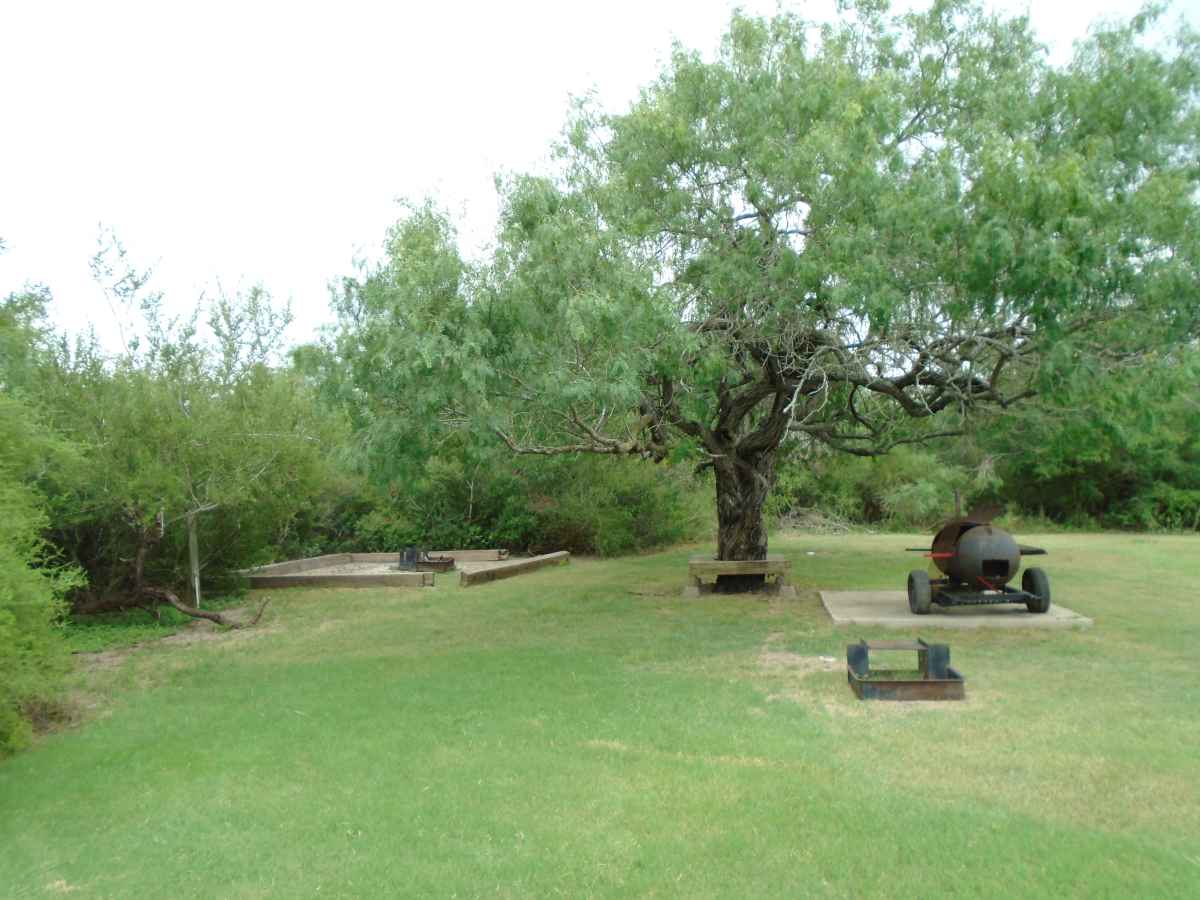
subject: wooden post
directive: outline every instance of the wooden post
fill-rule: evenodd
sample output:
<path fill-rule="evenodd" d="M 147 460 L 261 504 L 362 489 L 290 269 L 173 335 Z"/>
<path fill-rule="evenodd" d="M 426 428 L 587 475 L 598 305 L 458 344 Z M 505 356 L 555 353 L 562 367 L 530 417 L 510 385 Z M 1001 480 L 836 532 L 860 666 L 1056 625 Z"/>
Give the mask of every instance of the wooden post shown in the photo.
<path fill-rule="evenodd" d="M 200 574 L 196 520 L 195 512 L 186 515 L 188 534 L 189 560 L 192 590 L 194 605 L 197 609 L 201 608 Z"/>

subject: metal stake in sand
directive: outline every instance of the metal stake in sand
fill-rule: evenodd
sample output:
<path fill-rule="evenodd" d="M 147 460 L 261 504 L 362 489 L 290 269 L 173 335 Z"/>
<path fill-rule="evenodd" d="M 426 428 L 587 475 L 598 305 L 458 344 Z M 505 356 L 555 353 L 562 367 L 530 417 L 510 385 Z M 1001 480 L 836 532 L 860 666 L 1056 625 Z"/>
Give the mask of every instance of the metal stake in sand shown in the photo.
<path fill-rule="evenodd" d="M 189 512 L 186 517 L 188 536 L 188 540 L 190 575 L 194 604 L 197 609 L 201 608 L 200 568 L 199 564 L 198 539 L 195 512 Z"/>

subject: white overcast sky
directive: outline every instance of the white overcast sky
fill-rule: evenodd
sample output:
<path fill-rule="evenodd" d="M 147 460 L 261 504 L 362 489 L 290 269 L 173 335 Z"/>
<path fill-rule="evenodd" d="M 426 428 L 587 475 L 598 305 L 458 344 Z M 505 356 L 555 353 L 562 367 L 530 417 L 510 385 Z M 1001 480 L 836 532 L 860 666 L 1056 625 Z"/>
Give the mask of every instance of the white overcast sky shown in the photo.
<path fill-rule="evenodd" d="M 565 119 L 570 97 L 593 90 L 608 109 L 622 110 L 657 73 L 674 40 L 708 53 L 716 47 L 733 7 L 769 15 L 776 0 L 651 0 L 389 3 L 221 2 L 0 0 L 0 237 L 8 246 L 0 258 L 0 296 L 35 282 L 53 289 L 53 321 L 68 331 L 94 324 L 105 344 L 117 346 L 111 312 L 87 271 L 101 225 L 113 228 L 139 265 L 155 267 L 155 283 L 176 311 L 187 310 L 219 281 L 228 291 L 260 282 L 294 306 L 293 341 L 308 339 L 329 320 L 326 284 L 351 270 L 354 257 L 373 258 L 397 213 L 396 198 L 434 196 L 457 216 L 468 252 L 487 242 L 496 216 L 494 174 L 542 168 Z M 1142 0 L 1034 1 L 994 0 L 992 7 L 1031 12 L 1035 27 L 1060 62 L 1095 18 L 1136 13 Z M 1168 17 L 1200 25 L 1200 0 L 1177 0 Z M 814 18 L 832 15 L 833 2 L 783 3 Z"/>

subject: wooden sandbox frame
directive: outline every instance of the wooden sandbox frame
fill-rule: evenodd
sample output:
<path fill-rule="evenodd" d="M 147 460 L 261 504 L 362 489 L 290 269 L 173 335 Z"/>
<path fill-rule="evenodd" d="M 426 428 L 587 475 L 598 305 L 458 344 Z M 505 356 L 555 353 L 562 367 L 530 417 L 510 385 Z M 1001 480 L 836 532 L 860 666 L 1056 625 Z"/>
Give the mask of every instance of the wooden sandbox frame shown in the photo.
<path fill-rule="evenodd" d="M 404 571 L 368 574 L 306 574 L 315 570 L 348 563 L 380 563 L 398 559 L 398 552 L 383 553 L 348 553 L 332 554 L 266 565 L 241 572 L 248 578 L 250 589 L 301 587 L 372 587 L 377 586 L 410 587 L 434 586 L 434 572 Z M 451 556 L 456 562 L 473 562 L 504 561 L 509 557 L 506 549 L 491 550 L 430 550 L 430 556 Z"/>
<path fill-rule="evenodd" d="M 567 550 L 526 558 L 509 560 L 494 566 L 472 572 L 462 571 L 460 577 L 460 585 L 464 587 L 489 582 L 522 574 L 550 565 L 566 564 L 570 562 L 570 554 Z"/>

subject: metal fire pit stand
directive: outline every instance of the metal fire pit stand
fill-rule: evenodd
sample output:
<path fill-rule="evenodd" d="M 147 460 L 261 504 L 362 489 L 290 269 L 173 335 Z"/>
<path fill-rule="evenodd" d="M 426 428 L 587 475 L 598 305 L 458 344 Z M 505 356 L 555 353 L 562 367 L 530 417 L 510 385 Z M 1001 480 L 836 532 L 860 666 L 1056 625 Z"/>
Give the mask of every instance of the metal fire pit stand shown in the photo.
<path fill-rule="evenodd" d="M 400 552 L 397 567 L 400 571 L 424 571 L 443 572 L 453 570 L 455 563 L 453 557 L 447 556 L 430 556 L 427 551 L 413 547 L 406 547 Z"/>
<path fill-rule="evenodd" d="M 848 682 L 858 699 L 895 700 L 960 700 L 965 698 L 965 680 L 961 674 L 949 666 L 950 653 L 949 646 L 944 644 L 929 644 L 920 639 L 913 641 L 861 641 L 847 646 L 847 670 Z M 919 679 L 890 677 L 893 673 L 886 669 L 871 673 L 869 656 L 872 650 L 915 651 L 918 656 Z"/>

